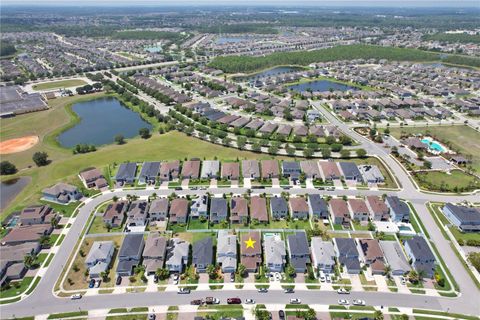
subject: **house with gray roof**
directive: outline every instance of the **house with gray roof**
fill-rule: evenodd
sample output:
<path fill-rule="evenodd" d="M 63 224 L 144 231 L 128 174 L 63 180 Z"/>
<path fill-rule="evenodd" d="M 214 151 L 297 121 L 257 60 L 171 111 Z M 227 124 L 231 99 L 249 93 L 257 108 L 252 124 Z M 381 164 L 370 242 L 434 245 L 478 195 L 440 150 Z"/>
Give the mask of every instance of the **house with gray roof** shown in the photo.
<path fill-rule="evenodd" d="M 207 266 L 213 263 L 213 242 L 211 237 L 206 237 L 194 243 L 192 249 L 192 263 L 196 269 L 197 272 L 202 273 L 206 272 Z"/>
<path fill-rule="evenodd" d="M 190 244 L 186 241 L 179 238 L 173 238 L 168 241 L 167 247 L 166 264 L 166 268 L 171 272 L 179 273 L 183 272 L 184 268 L 188 261 L 189 252 L 189 248 Z"/>
<path fill-rule="evenodd" d="M 335 251 L 332 242 L 328 241 L 323 241 L 321 237 L 313 237 L 311 240 L 311 247 L 312 265 L 317 274 L 321 271 L 325 273 L 333 273 L 335 265 Z"/>
<path fill-rule="evenodd" d="M 352 162 L 340 162 L 339 165 L 341 169 L 346 180 L 356 181 L 361 183 L 363 180 L 362 176 L 356 164 Z"/>
<path fill-rule="evenodd" d="M 144 246 L 144 242 L 143 233 L 127 233 L 124 239 L 119 252 L 118 257 L 118 262 L 116 272 L 117 275 L 124 276 L 131 276 L 135 267 L 139 265 Z"/>
<path fill-rule="evenodd" d="M 146 240 L 145 245 L 142 256 L 143 258 L 143 264 L 145 268 L 146 275 L 150 275 L 155 273 L 158 268 L 163 268 L 165 260 L 166 249 L 167 243 L 167 239 L 157 233 L 150 233 Z"/>
<path fill-rule="evenodd" d="M 397 196 L 387 196 L 385 202 L 388 207 L 390 211 L 390 215 L 392 219 L 393 220 L 397 222 L 409 222 L 410 220 L 410 210 L 407 204 L 399 199 Z"/>
<path fill-rule="evenodd" d="M 309 212 L 310 216 L 320 219 L 328 219 L 329 212 L 328 209 L 328 205 L 326 201 L 318 194 L 309 194 L 308 197 L 308 202 Z"/>
<path fill-rule="evenodd" d="M 283 272 L 286 261 L 286 248 L 285 243 L 279 234 L 273 234 L 275 235 L 268 234 L 270 235 L 264 235 L 264 240 L 263 242 L 265 258 L 265 266 L 272 272 Z"/>
<path fill-rule="evenodd" d="M 333 238 L 335 252 L 337 259 L 342 266 L 346 268 L 347 272 L 350 274 L 359 274 L 361 270 L 359 259 L 359 253 L 357 249 L 357 246 L 354 239 L 350 238 Z"/>
<path fill-rule="evenodd" d="M 86 257 L 85 262 L 85 267 L 89 270 L 89 274 L 91 278 L 99 278 L 101 273 L 107 271 L 109 267 L 114 253 L 115 247 L 113 241 L 95 241 Z"/>
<path fill-rule="evenodd" d="M 25 256 L 29 255 L 33 256 L 37 255 L 41 251 L 41 247 L 39 242 L 28 242 L 15 245 L 4 245 L 0 246 L 0 255 L 1 259 L 0 264 L 0 284 L 2 285 L 12 280 L 20 279 L 24 277 L 28 269 L 25 267 L 24 260 Z"/>
<path fill-rule="evenodd" d="M 362 176 L 364 181 L 368 183 L 384 183 L 385 179 L 383 175 L 378 167 L 374 165 L 361 165 L 357 167 Z"/>
<path fill-rule="evenodd" d="M 133 184 L 135 180 L 137 169 L 137 164 L 133 162 L 128 162 L 130 163 L 124 163 L 120 164 L 119 168 L 116 175 L 114 179 L 117 183 L 124 184 Z"/>
<path fill-rule="evenodd" d="M 237 239 L 235 235 L 229 235 L 227 230 L 222 230 L 218 232 L 217 239 L 217 243 L 216 262 L 221 266 L 222 272 L 227 273 L 235 272 L 237 267 Z"/>
<path fill-rule="evenodd" d="M 413 268 L 418 272 L 423 271 L 427 277 L 431 278 L 434 274 L 436 260 L 434 255 L 431 250 L 426 240 L 421 236 L 414 236 L 413 238 L 409 239 L 404 242 L 404 246 L 407 256 L 411 261 Z"/>
<path fill-rule="evenodd" d="M 158 199 L 155 199 L 151 201 L 148 211 L 149 219 L 149 221 L 164 221 L 168 218 L 169 204 L 168 198 L 162 198 Z"/>
<path fill-rule="evenodd" d="M 159 175 L 160 171 L 160 167 L 161 163 L 159 162 L 144 162 L 138 179 L 139 184 L 155 184 Z"/>
<path fill-rule="evenodd" d="M 202 162 L 201 174 L 201 178 L 206 179 L 214 178 L 218 178 L 220 167 L 220 162 L 216 160 L 206 160 Z"/>
<path fill-rule="evenodd" d="M 395 276 L 403 275 L 407 273 L 411 270 L 411 266 L 410 266 L 400 245 L 397 241 L 385 241 L 381 240 L 383 241 L 379 241 L 381 247 L 384 254 L 387 265 L 391 268 L 391 274 Z"/>
<path fill-rule="evenodd" d="M 478 208 L 456 205 L 448 203 L 441 209 L 450 222 L 462 231 L 465 232 L 480 232 L 480 209 Z"/>
<path fill-rule="evenodd" d="M 242 176 L 245 178 L 257 179 L 260 178 L 260 171 L 259 164 L 257 160 L 242 160 Z"/>
<path fill-rule="evenodd" d="M 288 207 L 286 200 L 282 197 L 279 197 L 275 196 L 271 198 L 270 199 L 270 209 L 273 219 L 283 219 L 287 218 L 288 214 L 289 214 Z"/>
<path fill-rule="evenodd" d="M 202 196 L 193 199 L 190 208 L 190 215 L 191 219 L 197 219 L 201 217 L 208 218 L 208 203 L 209 199 L 208 195 L 200 195 Z"/>
<path fill-rule="evenodd" d="M 213 198 L 211 199 L 210 208 L 210 221 L 216 223 L 218 223 L 222 221 L 226 221 L 228 217 L 228 209 L 227 200 L 223 198 Z"/>
<path fill-rule="evenodd" d="M 145 227 L 148 223 L 148 202 L 144 200 L 136 200 L 131 203 L 128 210 L 127 215 L 127 221 L 126 225 L 128 230 L 131 227 Z"/>
<path fill-rule="evenodd" d="M 300 164 L 301 169 L 305 175 L 306 178 L 314 179 L 321 178 L 321 176 L 319 166 L 317 161 L 301 161 Z"/>
<path fill-rule="evenodd" d="M 60 182 L 51 187 L 42 190 L 42 199 L 49 201 L 58 203 L 62 204 L 66 204 L 72 201 L 76 201 L 82 198 L 82 194 L 79 192 L 77 187 L 66 183 Z"/>
<path fill-rule="evenodd" d="M 311 263 L 310 262 L 310 252 L 306 234 L 303 230 L 294 234 L 288 235 L 287 240 L 290 264 L 294 267 L 296 272 L 305 272 L 307 268 L 307 264 Z"/>
<path fill-rule="evenodd" d="M 300 164 L 296 161 L 282 161 L 282 176 L 288 178 L 289 178 L 293 181 L 297 181 L 300 178 L 301 172 Z"/>

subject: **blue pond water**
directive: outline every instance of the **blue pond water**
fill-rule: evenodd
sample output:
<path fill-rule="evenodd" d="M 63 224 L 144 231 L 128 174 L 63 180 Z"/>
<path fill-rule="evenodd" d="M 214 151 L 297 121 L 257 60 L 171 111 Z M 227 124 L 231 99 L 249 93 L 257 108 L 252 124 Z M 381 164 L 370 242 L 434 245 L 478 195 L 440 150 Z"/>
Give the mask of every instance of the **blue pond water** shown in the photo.
<path fill-rule="evenodd" d="M 298 92 L 304 92 L 308 90 L 320 92 L 337 91 L 353 91 L 358 90 L 358 88 L 343 84 L 326 80 L 318 80 L 294 85 L 288 87 L 291 89 Z"/>
<path fill-rule="evenodd" d="M 58 140 L 61 145 L 68 148 L 73 147 L 78 144 L 91 144 L 97 146 L 113 142 L 116 135 L 122 135 L 126 138 L 130 138 L 138 135 L 139 129 L 145 127 L 151 129 L 151 125 L 142 119 L 139 114 L 123 106 L 119 100 L 115 98 L 107 97 L 79 103 L 73 105 L 72 110 L 81 118 L 80 122 L 73 127 L 65 131 L 58 136 Z"/>

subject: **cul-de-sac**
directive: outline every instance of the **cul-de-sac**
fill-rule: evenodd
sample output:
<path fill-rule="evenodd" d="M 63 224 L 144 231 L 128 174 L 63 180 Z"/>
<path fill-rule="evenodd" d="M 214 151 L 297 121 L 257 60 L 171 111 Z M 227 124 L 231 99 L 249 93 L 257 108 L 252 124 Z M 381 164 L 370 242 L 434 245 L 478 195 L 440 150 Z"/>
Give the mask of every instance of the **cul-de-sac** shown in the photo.
<path fill-rule="evenodd" d="M 128 1 L 3 0 L 0 5 L 0 319 L 201 320 L 205 319 L 350 320 L 480 320 L 480 6 L 476 0 L 428 0 L 393 2 L 385 0 L 237 1 L 228 0 Z"/>

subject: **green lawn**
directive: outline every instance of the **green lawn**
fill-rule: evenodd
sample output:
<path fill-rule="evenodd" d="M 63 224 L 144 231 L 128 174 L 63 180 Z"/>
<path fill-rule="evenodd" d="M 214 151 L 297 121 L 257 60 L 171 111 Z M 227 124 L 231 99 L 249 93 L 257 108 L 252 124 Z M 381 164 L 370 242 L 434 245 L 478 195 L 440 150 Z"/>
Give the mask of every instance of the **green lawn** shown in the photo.
<path fill-rule="evenodd" d="M 208 229 L 208 222 L 206 219 L 203 223 L 200 219 L 189 219 L 188 228 L 190 230 Z"/>
<path fill-rule="evenodd" d="M 475 240 L 480 241 L 480 234 L 478 233 L 465 233 L 461 231 L 456 227 L 452 225 L 452 226 L 449 227 L 450 232 L 451 232 L 457 241 L 461 240 L 465 242 L 468 240 Z M 432 204 L 433 212 L 440 222 L 444 225 L 451 225 L 451 223 L 442 212 L 441 208 L 444 204 L 438 204 L 434 203 L 436 204 Z"/>
<path fill-rule="evenodd" d="M 111 232 L 121 232 L 123 229 L 123 222 L 120 227 L 112 228 L 111 227 L 110 232 L 103 221 L 103 218 L 100 216 L 95 216 L 93 221 L 88 231 L 89 234 L 105 234 Z"/>
<path fill-rule="evenodd" d="M 42 90 L 57 89 L 62 88 L 77 87 L 82 86 L 87 84 L 84 80 L 78 79 L 71 79 L 69 80 L 62 80 L 58 81 L 48 82 L 37 84 L 32 87 L 35 90 Z"/>
<path fill-rule="evenodd" d="M 416 179 L 419 183 L 421 187 L 430 190 L 434 191 L 453 192 L 459 192 L 472 190 L 480 188 L 480 179 L 479 179 L 460 170 L 453 170 L 448 174 L 440 171 L 418 172 L 414 175 Z"/>
<path fill-rule="evenodd" d="M 29 286 L 33 279 L 33 277 L 24 277 L 23 279 L 19 281 L 15 281 L 10 283 L 9 287 L 5 287 L 0 290 L 0 298 L 7 298 L 15 296 L 20 294 L 27 290 L 28 286 Z"/>

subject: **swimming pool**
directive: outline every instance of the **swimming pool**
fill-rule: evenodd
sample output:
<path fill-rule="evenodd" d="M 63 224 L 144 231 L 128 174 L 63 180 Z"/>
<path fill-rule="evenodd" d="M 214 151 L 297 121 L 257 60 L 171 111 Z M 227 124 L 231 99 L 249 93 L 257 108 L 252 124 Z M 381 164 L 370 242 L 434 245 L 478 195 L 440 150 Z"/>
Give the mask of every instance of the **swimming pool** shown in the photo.
<path fill-rule="evenodd" d="M 440 152 L 445 152 L 446 150 L 440 143 L 434 140 L 428 139 L 429 138 L 425 138 L 420 141 L 425 144 L 429 147 L 429 149 Z"/>

